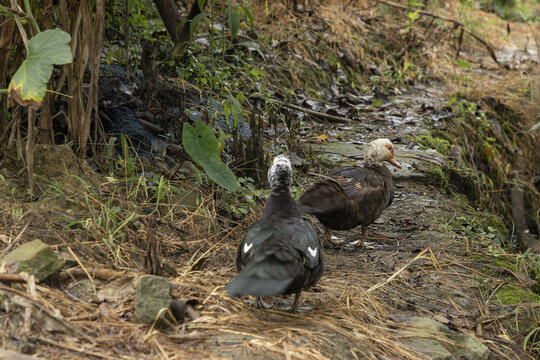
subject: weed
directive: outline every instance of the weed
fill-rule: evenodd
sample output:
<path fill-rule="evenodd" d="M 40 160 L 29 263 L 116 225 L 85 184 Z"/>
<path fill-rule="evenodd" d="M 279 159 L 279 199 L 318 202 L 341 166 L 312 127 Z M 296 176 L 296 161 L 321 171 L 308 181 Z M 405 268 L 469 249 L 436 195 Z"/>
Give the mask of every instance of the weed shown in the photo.
<path fill-rule="evenodd" d="M 223 208 L 230 213 L 235 214 L 237 217 L 242 218 L 252 213 L 254 213 L 257 200 L 266 200 L 269 196 L 269 191 L 267 190 L 256 189 L 252 178 L 248 177 L 241 177 L 237 180 L 242 186 L 237 194 L 231 193 L 226 195 L 224 201 Z"/>
<path fill-rule="evenodd" d="M 23 211 L 24 212 L 22 207 L 15 207 L 11 209 L 10 208 L 10 213 L 14 220 L 18 220 L 23 215 Z"/>

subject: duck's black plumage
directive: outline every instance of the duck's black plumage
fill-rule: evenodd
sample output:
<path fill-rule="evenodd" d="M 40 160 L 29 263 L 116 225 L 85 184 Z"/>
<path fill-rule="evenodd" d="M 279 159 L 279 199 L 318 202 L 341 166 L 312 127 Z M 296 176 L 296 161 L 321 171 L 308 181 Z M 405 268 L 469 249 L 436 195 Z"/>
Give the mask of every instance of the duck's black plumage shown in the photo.
<path fill-rule="evenodd" d="M 290 194 L 291 175 L 290 162 L 283 156 L 279 156 L 269 171 L 269 181 L 273 190 L 267 202 L 261 219 L 250 228 L 238 250 L 236 263 L 238 272 L 237 276 L 231 280 L 227 286 L 229 296 L 234 297 L 244 294 L 260 297 L 265 296 L 296 294 L 292 310 L 297 313 L 298 307 L 298 301 L 301 291 L 314 285 L 321 277 L 324 267 L 324 256 L 321 245 L 312 226 L 303 220 L 294 200 Z"/>
<path fill-rule="evenodd" d="M 338 168 L 328 179 L 318 182 L 309 187 L 298 201 L 298 206 L 302 212 L 315 215 L 320 222 L 328 228 L 334 230 L 348 230 L 357 226 L 362 225 L 361 245 L 365 236 L 366 227 L 379 218 L 385 208 L 391 205 L 394 197 L 394 187 L 392 175 L 388 168 L 376 159 L 372 162 L 368 162 L 362 166 L 350 166 Z M 388 161 L 399 166 L 395 161 L 393 149 L 390 142 L 386 139 L 380 139 L 388 141 L 379 145 L 389 150 Z M 391 148 L 387 147 L 389 143 Z"/>

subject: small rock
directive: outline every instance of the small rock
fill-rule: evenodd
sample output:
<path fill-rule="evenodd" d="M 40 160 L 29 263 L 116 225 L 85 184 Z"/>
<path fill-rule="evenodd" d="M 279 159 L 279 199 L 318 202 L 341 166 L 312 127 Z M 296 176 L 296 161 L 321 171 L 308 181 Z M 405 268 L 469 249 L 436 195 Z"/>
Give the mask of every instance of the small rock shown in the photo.
<path fill-rule="evenodd" d="M 161 309 L 169 307 L 173 298 L 171 293 L 172 289 L 172 284 L 165 278 L 153 275 L 143 275 L 138 278 L 136 289 L 135 304 L 134 321 L 144 323 L 153 323 Z M 162 312 L 158 324 L 162 326 L 167 325 L 170 319 L 167 315 L 167 312 Z"/>
<path fill-rule="evenodd" d="M 456 359 L 465 360 L 487 360 L 490 354 L 489 348 L 478 341 L 472 336 L 451 330 L 445 325 L 431 318 L 416 316 L 404 318 L 405 323 L 415 327 L 406 330 L 409 339 L 406 343 L 426 355 L 431 359 L 446 360 L 452 360 Z M 447 339 L 441 341 L 435 340 L 435 338 Z"/>
<path fill-rule="evenodd" d="M 451 336 L 452 340 L 464 347 L 459 349 L 454 355 L 457 359 L 464 360 L 485 360 L 489 358 L 490 352 L 489 348 L 485 345 L 481 343 L 469 335 L 457 333 L 455 336 Z"/>
<path fill-rule="evenodd" d="M 65 260 L 61 258 L 53 251 L 51 247 L 40 240 L 38 239 L 22 245 L 6 255 L 0 262 L 6 262 L 10 273 L 18 273 L 24 271 L 34 275 L 39 281 L 41 281 L 53 274 L 64 266 Z"/>
<path fill-rule="evenodd" d="M 21 347 L 20 349 L 21 353 L 29 355 L 32 355 L 36 353 L 36 348 L 34 344 L 28 343 L 24 343 Z"/>
<path fill-rule="evenodd" d="M 182 323 L 184 320 L 184 318 L 187 308 L 186 302 L 178 299 L 173 299 L 170 305 L 171 312 L 177 321 L 177 322 Z"/>

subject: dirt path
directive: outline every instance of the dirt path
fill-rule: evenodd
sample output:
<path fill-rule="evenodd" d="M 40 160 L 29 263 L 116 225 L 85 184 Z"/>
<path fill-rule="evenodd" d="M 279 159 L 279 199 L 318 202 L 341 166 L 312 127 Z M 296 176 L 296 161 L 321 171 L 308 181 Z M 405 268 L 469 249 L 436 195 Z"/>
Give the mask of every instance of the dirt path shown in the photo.
<path fill-rule="evenodd" d="M 383 135 L 395 140 L 398 158 L 404 169 L 394 173 L 397 190 L 393 204 L 376 223 L 370 226 L 366 249 L 354 249 L 348 246 L 327 250 L 327 268 L 319 286 L 304 295 L 304 305 L 314 309 L 299 315 L 289 315 L 277 309 L 267 310 L 254 309 L 238 301 L 222 303 L 224 289 L 220 287 L 207 300 L 207 306 L 215 311 L 188 325 L 187 329 L 203 331 L 205 337 L 192 345 L 194 354 L 203 349 L 224 358 L 326 358 L 330 359 L 369 358 L 387 359 L 410 358 L 447 359 L 528 358 L 512 340 L 520 339 L 515 325 L 526 327 L 535 321 L 526 313 L 536 305 L 504 305 L 510 301 L 499 296 L 508 284 L 525 289 L 524 282 L 500 265 L 513 260 L 498 258 L 493 243 L 500 220 L 473 209 L 458 194 L 446 195 L 432 185 L 433 175 L 420 172 L 410 165 L 419 161 L 398 156 L 413 152 L 437 155 L 433 150 L 406 149 L 406 135 L 444 125 L 440 120 L 449 115 L 440 110 L 446 101 L 435 96 L 438 90 L 421 88 L 402 96 L 392 96 L 385 107 L 367 116 L 364 122 L 341 125 L 313 124 L 315 134 L 328 133 L 341 139 L 325 144 L 311 144 L 317 153 L 330 162 L 349 161 L 363 152 L 361 142 Z M 349 232 L 331 232 L 334 236 L 352 241 L 359 237 L 357 229 Z M 225 280 L 234 273 L 229 271 L 223 276 Z M 280 301 L 273 300 L 278 308 Z"/>

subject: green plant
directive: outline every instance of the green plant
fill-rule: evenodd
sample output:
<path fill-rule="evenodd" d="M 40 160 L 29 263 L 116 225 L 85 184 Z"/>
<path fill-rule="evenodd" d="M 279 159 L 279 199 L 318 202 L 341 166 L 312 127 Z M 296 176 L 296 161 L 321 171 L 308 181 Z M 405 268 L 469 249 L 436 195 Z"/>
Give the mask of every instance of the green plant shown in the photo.
<path fill-rule="evenodd" d="M 238 183 L 234 175 L 227 165 L 220 160 L 220 155 L 229 137 L 233 144 L 233 148 L 239 148 L 243 146 L 237 130 L 238 123 L 243 113 L 243 104 L 249 104 L 244 93 L 247 89 L 246 84 L 260 85 L 262 76 L 266 73 L 249 64 L 254 51 L 264 57 L 257 42 L 235 42 L 238 32 L 242 26 L 241 19 L 245 18 L 253 29 L 253 16 L 249 8 L 228 2 L 223 8 L 218 8 L 210 1 L 211 11 L 198 14 L 190 23 L 190 31 L 192 36 L 197 32 L 203 34 L 208 42 L 205 46 L 192 41 L 187 51 L 198 56 L 190 56 L 185 63 L 177 66 L 179 77 L 192 81 L 207 94 L 207 110 L 209 114 L 209 123 L 214 123 L 217 118 L 223 118 L 227 122 L 231 121 L 232 134 L 227 134 L 216 125 L 216 133 L 204 122 L 197 120 L 193 126 L 184 122 L 183 135 L 183 143 L 187 153 L 202 167 L 212 181 L 230 191 L 237 191 Z"/>
<path fill-rule="evenodd" d="M 238 182 L 242 185 L 239 192 L 235 194 L 229 194 L 229 196 L 225 198 L 224 206 L 226 210 L 240 217 L 244 217 L 250 213 L 253 213 L 258 199 L 263 200 L 267 199 L 269 196 L 269 191 L 267 190 L 256 189 L 253 179 L 248 177 L 239 177 Z"/>
<path fill-rule="evenodd" d="M 126 229 L 128 225 L 133 223 L 142 216 L 132 211 L 124 210 L 121 205 L 120 198 L 116 193 L 120 190 L 115 186 L 113 192 L 104 197 L 97 193 L 92 191 L 92 187 L 82 178 L 70 173 L 66 170 L 66 176 L 64 181 L 58 182 L 53 181 L 41 196 L 45 197 L 49 192 L 53 192 L 55 197 L 61 197 L 70 203 L 79 207 L 79 215 L 74 215 L 74 212 L 66 212 L 63 216 L 51 218 L 52 220 L 63 223 L 66 228 L 80 228 L 85 230 L 88 236 L 92 238 L 101 240 L 107 247 L 112 261 L 117 265 L 121 260 L 118 246 L 125 242 L 127 235 Z"/>
<path fill-rule="evenodd" d="M 197 120 L 195 128 L 185 121 L 183 131 L 183 144 L 186 151 L 198 164 L 202 166 L 210 178 L 221 186 L 232 192 L 236 191 L 238 187 L 238 183 L 235 176 L 227 165 L 220 161 L 219 156 L 219 146 L 218 141 L 209 127 L 200 120 Z"/>
<path fill-rule="evenodd" d="M 18 220 L 23 214 L 23 212 L 24 212 L 22 207 L 13 207 L 15 208 L 11 208 L 10 211 L 9 211 L 14 220 Z"/>
<path fill-rule="evenodd" d="M 523 343 L 523 349 L 526 350 L 529 343 L 531 343 L 529 347 L 531 351 L 535 351 L 536 352 L 540 351 L 540 339 L 538 339 L 538 335 L 540 335 L 540 326 L 531 330 L 525 337 Z"/>

